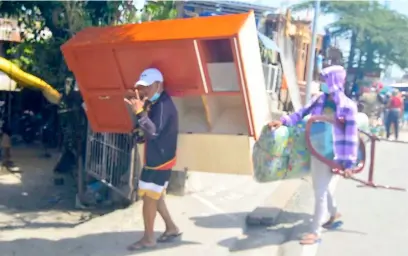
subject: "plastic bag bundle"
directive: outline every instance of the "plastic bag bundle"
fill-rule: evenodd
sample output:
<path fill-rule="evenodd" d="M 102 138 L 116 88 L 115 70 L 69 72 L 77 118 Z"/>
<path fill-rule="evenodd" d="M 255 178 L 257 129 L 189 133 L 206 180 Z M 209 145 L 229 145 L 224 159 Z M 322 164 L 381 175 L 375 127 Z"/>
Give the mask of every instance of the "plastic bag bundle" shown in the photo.
<path fill-rule="evenodd" d="M 262 183 L 267 182 L 271 182 L 283 179 L 288 169 L 288 160 L 289 160 L 288 156 L 279 156 L 281 157 L 272 156 L 267 152 L 260 147 L 259 144 L 255 144 L 253 151 L 254 176 L 256 181 Z"/>
<path fill-rule="evenodd" d="M 256 181 L 261 182 L 269 182 L 282 179 L 287 169 L 289 155 L 291 146 L 289 143 L 289 131 L 288 127 L 281 126 L 281 127 L 275 130 L 271 131 L 268 126 L 265 126 L 262 131 L 260 138 L 255 144 L 253 148 L 252 160 L 254 168 L 254 176 Z"/>
<path fill-rule="evenodd" d="M 288 156 L 290 153 L 290 145 L 288 144 L 289 140 L 290 133 L 288 127 L 282 126 L 275 130 L 271 131 L 268 126 L 265 126 L 262 131 L 259 140 L 256 142 L 260 148 L 264 149 L 271 156 Z"/>
<path fill-rule="evenodd" d="M 266 126 L 263 130 L 259 140 L 254 144 L 253 153 L 254 176 L 257 182 L 270 182 L 285 179 L 300 178 L 309 172 L 310 155 L 307 150 L 305 140 L 304 129 L 305 131 L 305 122 L 304 122 L 292 127 L 286 127 L 282 126 L 275 130 L 271 130 Z"/>
<path fill-rule="evenodd" d="M 290 179 L 301 178 L 308 175 L 310 172 L 310 160 L 311 156 L 306 143 L 305 129 L 306 127 L 307 117 L 304 120 L 290 129 L 290 136 L 289 140 L 292 146 L 290 151 L 287 174 L 286 174 L 285 178 Z"/>
<path fill-rule="evenodd" d="M 304 177 L 310 174 L 310 163 L 311 155 L 307 147 L 305 129 L 308 118 L 306 117 L 303 121 L 296 125 L 291 127 L 281 127 L 272 131 L 266 126 L 263 130 L 259 140 L 255 144 L 253 150 L 253 156 L 254 176 L 257 182 L 271 182 L 284 179 L 295 179 Z M 311 142 L 314 148 L 322 155 L 328 159 L 334 159 L 333 144 L 333 124 L 325 122 L 314 122 L 311 128 Z M 364 118 L 357 118 L 357 124 L 360 129 L 366 130 L 368 126 L 368 119 Z M 362 155 L 359 151 L 359 160 Z"/>

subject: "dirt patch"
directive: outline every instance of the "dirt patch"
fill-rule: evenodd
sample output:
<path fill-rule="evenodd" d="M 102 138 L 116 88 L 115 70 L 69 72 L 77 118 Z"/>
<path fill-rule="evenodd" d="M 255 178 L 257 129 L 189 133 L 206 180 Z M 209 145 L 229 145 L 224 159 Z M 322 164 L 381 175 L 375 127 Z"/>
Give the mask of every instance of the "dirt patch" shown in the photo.
<path fill-rule="evenodd" d="M 27 147 L 20 146 L 13 149 L 13 160 L 19 168 L 19 173 L 13 173 L 3 170 L 0 171 L 0 230 L 9 230 L 25 228 L 62 228 L 73 227 L 77 225 L 109 211 L 109 209 L 104 209 L 99 211 L 79 210 L 75 208 L 76 188 L 76 183 L 73 177 L 64 174 L 64 184 L 57 186 L 54 183 L 54 174 L 53 170 L 58 158 L 58 152 L 51 152 L 51 158 L 44 158 L 42 149 L 35 146 Z"/>

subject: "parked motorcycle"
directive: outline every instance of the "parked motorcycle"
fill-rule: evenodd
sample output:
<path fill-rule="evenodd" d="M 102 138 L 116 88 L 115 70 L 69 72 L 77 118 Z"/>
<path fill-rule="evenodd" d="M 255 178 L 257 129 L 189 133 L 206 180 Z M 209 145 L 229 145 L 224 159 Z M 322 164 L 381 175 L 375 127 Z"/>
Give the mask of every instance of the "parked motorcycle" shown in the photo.
<path fill-rule="evenodd" d="M 19 125 L 20 131 L 19 133 L 24 142 L 29 144 L 35 141 L 35 140 L 39 140 L 43 143 L 48 146 L 53 146 L 56 142 L 55 125 L 55 121 L 53 118 L 49 118 L 46 121 L 40 113 L 36 115 L 31 111 L 27 110 L 23 112 L 23 113 L 20 119 Z"/>
<path fill-rule="evenodd" d="M 20 130 L 19 133 L 21 137 L 25 143 L 32 143 L 39 136 L 40 132 L 39 125 L 40 127 L 41 120 L 41 116 L 36 116 L 32 111 L 28 110 L 27 110 L 25 111 L 24 111 L 21 117 L 19 122 L 19 126 Z"/>

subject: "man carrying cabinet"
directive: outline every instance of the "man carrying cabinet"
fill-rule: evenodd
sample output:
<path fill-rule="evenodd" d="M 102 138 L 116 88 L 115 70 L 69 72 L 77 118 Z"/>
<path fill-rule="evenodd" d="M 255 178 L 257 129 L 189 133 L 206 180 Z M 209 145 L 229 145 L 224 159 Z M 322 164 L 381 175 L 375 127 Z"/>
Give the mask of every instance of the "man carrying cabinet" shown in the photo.
<path fill-rule="evenodd" d="M 128 247 L 129 250 L 135 250 L 150 249 L 156 246 L 156 242 L 170 242 L 181 235 L 178 228 L 173 221 L 167 209 L 164 199 L 165 194 L 171 174 L 171 169 L 175 166 L 178 132 L 178 114 L 175 106 L 171 98 L 163 89 L 163 84 L 164 80 L 160 70 L 153 68 L 149 68 L 142 72 L 139 80 L 135 85 L 135 91 L 133 97 L 125 101 L 131 108 L 137 118 L 139 128 L 143 131 L 145 139 L 145 161 L 140 178 L 138 186 L 138 194 L 143 200 L 143 214 L 145 230 L 144 235 L 141 239 Z M 158 211 L 165 223 L 166 229 L 164 233 L 156 240 L 154 236 L 154 222 L 156 215 Z M 151 103 L 148 111 L 146 108 L 146 102 Z"/>

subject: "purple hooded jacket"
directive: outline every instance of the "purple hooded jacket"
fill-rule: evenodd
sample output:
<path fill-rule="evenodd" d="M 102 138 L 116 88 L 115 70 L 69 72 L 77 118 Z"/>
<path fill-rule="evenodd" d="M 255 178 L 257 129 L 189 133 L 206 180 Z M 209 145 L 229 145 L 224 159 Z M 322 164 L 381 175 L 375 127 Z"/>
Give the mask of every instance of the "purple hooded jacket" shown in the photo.
<path fill-rule="evenodd" d="M 358 153 L 358 142 L 359 138 L 358 133 L 358 129 L 356 121 L 357 107 L 355 103 L 345 95 L 343 86 L 346 78 L 346 70 L 341 66 L 330 66 L 322 70 L 321 74 L 329 88 L 332 99 L 336 105 L 335 119 L 344 121 L 337 121 L 333 128 L 334 160 L 346 169 L 351 168 L 356 164 Z M 312 99 L 310 103 L 300 110 L 290 115 L 284 116 L 280 119 L 283 125 L 290 126 L 294 125 L 303 119 L 306 115 L 321 115 L 323 112 L 324 105 L 329 95 L 323 94 Z"/>

